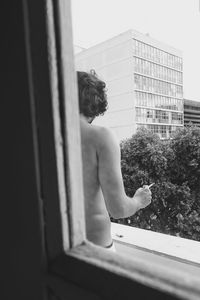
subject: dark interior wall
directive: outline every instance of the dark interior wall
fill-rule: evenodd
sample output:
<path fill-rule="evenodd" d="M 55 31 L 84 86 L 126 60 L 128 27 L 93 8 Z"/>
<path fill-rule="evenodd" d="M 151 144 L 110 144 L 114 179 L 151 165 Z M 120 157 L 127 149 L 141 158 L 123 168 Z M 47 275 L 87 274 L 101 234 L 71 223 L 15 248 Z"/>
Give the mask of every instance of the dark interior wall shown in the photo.
<path fill-rule="evenodd" d="M 42 277 L 44 265 L 42 230 L 40 214 L 40 202 L 36 176 L 35 159 L 33 135 L 33 131 L 31 119 L 31 109 L 26 56 L 23 11 L 23 1 L 3 1 L 1 11 L 1 20 L 3 21 L 1 29 L 2 33 L 1 38 L 1 74 L 3 75 L 1 100 L 1 174 L 3 179 L 1 186 L 1 238 L 1 297 L 2 300 L 11 299 L 21 300 L 26 299 L 43 299 Z"/>

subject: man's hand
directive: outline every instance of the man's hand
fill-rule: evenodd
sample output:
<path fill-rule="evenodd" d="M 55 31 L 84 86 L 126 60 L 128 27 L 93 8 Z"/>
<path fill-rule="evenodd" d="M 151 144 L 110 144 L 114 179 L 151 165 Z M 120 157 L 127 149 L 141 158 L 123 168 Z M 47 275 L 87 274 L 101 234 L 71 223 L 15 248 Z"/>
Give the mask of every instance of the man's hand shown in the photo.
<path fill-rule="evenodd" d="M 151 197 L 152 199 L 151 195 L 152 195 L 148 185 L 145 185 L 141 188 L 137 189 L 133 197 L 133 199 L 137 202 L 138 206 L 138 210 L 142 208 L 144 208 L 150 204 L 151 202 Z"/>

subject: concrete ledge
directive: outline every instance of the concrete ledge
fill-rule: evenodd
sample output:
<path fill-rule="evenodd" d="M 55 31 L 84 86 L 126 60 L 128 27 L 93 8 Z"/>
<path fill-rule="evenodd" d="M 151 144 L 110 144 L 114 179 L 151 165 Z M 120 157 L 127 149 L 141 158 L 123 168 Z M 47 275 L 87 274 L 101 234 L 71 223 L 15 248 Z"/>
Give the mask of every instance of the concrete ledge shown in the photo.
<path fill-rule="evenodd" d="M 113 240 L 118 241 L 122 243 L 131 245 L 152 251 L 175 257 L 179 259 L 183 259 L 191 262 L 200 264 L 200 242 L 195 241 L 183 238 L 173 236 L 155 232 L 115 223 L 112 223 L 111 229 Z"/>

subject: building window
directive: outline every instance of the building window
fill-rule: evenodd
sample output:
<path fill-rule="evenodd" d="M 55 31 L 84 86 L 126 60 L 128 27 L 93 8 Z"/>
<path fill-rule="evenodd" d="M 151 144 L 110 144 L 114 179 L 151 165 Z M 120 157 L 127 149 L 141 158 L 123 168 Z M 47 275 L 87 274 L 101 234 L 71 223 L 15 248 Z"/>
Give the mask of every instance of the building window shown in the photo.
<path fill-rule="evenodd" d="M 170 83 L 155 79 L 140 75 L 136 74 L 134 76 L 136 89 L 145 90 L 143 91 L 151 92 L 159 94 L 167 95 L 173 97 L 182 98 L 183 96 L 183 90 L 182 86 L 177 85 L 172 83 Z"/>
<path fill-rule="evenodd" d="M 137 40 L 134 40 L 134 54 L 153 61 L 159 64 L 162 64 L 168 67 L 175 69 L 179 71 L 182 71 L 182 58 L 171 54 L 166 52 L 162 50 L 149 45 Z"/>
<path fill-rule="evenodd" d="M 172 118 L 172 123 L 175 124 L 183 124 L 183 114 L 182 113 L 178 113 L 172 112 L 171 115 L 172 113 L 171 117 L 172 115 L 171 120 Z"/>

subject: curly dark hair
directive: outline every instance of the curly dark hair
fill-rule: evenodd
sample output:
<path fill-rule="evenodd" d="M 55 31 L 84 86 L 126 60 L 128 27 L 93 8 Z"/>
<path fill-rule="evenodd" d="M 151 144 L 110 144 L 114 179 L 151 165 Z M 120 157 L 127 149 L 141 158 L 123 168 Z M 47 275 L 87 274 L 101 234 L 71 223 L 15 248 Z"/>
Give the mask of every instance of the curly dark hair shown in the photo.
<path fill-rule="evenodd" d="M 79 104 L 79 110 L 84 116 L 93 118 L 100 115 L 103 115 L 107 108 L 108 103 L 107 100 L 106 89 L 105 91 L 106 84 L 98 78 L 94 70 L 93 69 L 90 73 L 79 71 L 77 71 L 78 82 Z"/>

